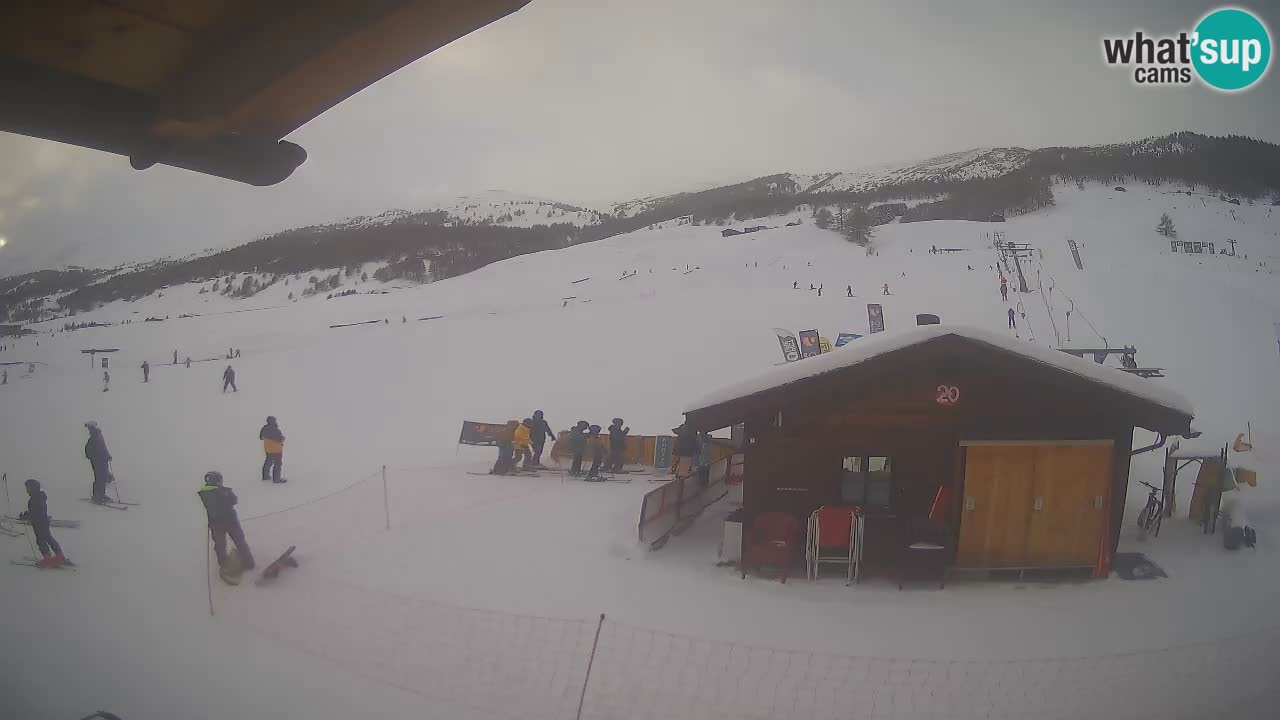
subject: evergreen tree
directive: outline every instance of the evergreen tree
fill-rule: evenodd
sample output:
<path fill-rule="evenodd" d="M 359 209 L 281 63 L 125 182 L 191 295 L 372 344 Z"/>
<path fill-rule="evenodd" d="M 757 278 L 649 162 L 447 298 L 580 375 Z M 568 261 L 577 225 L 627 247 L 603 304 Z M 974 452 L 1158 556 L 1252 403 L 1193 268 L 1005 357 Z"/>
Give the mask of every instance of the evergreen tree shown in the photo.
<path fill-rule="evenodd" d="M 856 205 L 842 215 L 841 232 L 849 241 L 864 247 L 869 246 L 875 231 L 875 226 L 872 217 L 863 205 Z"/>
<path fill-rule="evenodd" d="M 817 209 L 813 215 L 816 227 L 823 229 L 829 229 L 833 221 L 833 216 L 830 210 L 824 207 Z"/>
<path fill-rule="evenodd" d="M 1177 238 L 1177 233 L 1172 220 L 1167 213 L 1161 216 L 1157 229 L 1160 234 L 1166 237 L 1173 238 Z"/>

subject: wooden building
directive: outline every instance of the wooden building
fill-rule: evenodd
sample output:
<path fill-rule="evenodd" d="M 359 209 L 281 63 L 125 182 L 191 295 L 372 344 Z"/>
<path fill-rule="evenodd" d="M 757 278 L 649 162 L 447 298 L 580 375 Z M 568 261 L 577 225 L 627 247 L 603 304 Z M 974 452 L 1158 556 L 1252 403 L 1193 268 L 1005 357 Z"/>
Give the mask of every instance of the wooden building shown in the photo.
<path fill-rule="evenodd" d="M 1189 433 L 1193 410 L 1184 398 L 1158 384 L 1066 354 L 990 332 L 966 328 L 933 325 L 863 338 L 833 352 L 781 366 L 755 379 L 712 393 L 685 412 L 688 424 L 703 432 L 745 423 L 743 501 L 747 524 L 759 512 L 780 510 L 796 514 L 801 521 L 823 505 L 861 505 L 866 515 L 865 563 L 871 570 L 889 565 L 921 527 L 945 539 L 950 566 L 962 568 L 1094 568 L 1104 573 L 1120 536 L 1135 426 L 1169 437 Z"/>

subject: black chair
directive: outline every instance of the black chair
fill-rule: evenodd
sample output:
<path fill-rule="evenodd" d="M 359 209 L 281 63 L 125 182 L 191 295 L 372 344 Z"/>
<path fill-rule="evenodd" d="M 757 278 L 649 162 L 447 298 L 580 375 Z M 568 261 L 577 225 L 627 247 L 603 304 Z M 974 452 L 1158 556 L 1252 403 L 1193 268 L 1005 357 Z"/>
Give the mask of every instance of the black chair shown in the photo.
<path fill-rule="evenodd" d="M 951 555 L 949 544 L 950 533 L 947 529 L 932 523 L 926 518 L 914 518 L 906 521 L 904 534 L 897 560 L 898 588 L 903 589 L 905 581 L 912 579 L 936 580 L 940 589 L 945 587 L 946 571 Z"/>

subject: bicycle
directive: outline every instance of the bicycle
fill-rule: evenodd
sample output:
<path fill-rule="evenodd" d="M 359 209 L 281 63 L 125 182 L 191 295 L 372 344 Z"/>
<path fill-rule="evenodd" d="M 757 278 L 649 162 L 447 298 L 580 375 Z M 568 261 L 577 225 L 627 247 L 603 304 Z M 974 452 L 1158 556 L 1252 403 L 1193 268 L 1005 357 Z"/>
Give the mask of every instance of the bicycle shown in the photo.
<path fill-rule="evenodd" d="M 1162 520 L 1164 503 L 1162 499 L 1163 489 L 1142 481 L 1138 481 L 1151 490 L 1144 507 L 1138 516 L 1137 523 L 1144 535 L 1149 532 L 1158 537 Z"/>

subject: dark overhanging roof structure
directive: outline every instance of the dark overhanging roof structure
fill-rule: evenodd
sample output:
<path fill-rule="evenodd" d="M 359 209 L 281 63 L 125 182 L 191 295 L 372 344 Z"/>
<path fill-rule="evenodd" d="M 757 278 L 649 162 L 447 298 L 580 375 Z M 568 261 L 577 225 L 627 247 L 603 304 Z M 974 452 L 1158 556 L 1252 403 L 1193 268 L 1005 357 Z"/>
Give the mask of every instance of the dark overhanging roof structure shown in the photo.
<path fill-rule="evenodd" d="M 137 170 L 160 163 L 263 187 L 285 180 L 308 156 L 302 147 L 283 139 L 292 131 L 371 84 L 419 58 L 524 6 L 529 0 L 17 0 L 0 4 L 0 130 L 126 155 Z"/>

